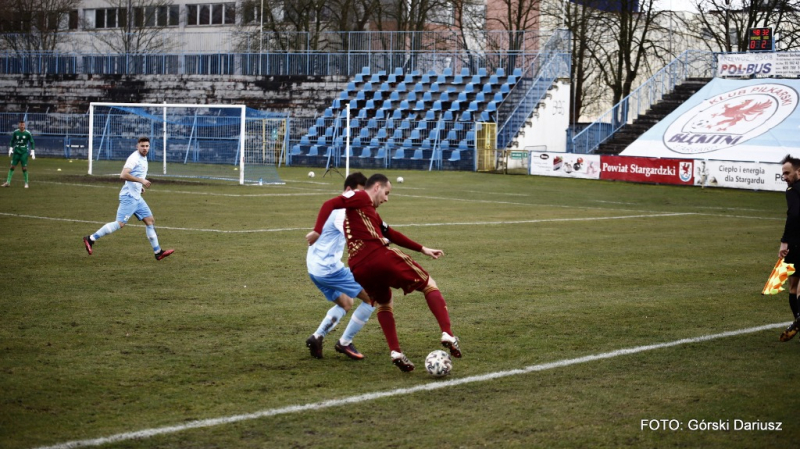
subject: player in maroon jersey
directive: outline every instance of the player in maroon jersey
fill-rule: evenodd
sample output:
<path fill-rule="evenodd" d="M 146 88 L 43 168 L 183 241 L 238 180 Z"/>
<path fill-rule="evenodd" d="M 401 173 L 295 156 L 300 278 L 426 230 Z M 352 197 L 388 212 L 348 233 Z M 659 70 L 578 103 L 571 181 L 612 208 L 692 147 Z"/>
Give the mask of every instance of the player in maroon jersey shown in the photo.
<path fill-rule="evenodd" d="M 375 174 L 368 179 L 365 190 L 345 193 L 324 203 L 319 212 L 314 230 L 305 236 L 310 245 L 316 241 L 330 213 L 336 209 L 346 208 L 345 231 L 349 255 L 348 263 L 355 278 L 377 304 L 377 316 L 391 352 L 392 362 L 403 371 L 413 371 L 414 365 L 401 351 L 393 313 L 392 288 L 400 288 L 407 294 L 413 291 L 421 291 L 442 332 L 441 342 L 454 357 L 461 357 L 459 339 L 453 335 L 446 303 L 436 283 L 427 272 L 409 256 L 398 249 L 389 247 L 389 242 L 422 253 L 436 259 L 444 255 L 443 251 L 425 247 L 388 226 L 377 213 L 377 207 L 387 201 L 392 188 L 391 183 L 385 175 Z"/>

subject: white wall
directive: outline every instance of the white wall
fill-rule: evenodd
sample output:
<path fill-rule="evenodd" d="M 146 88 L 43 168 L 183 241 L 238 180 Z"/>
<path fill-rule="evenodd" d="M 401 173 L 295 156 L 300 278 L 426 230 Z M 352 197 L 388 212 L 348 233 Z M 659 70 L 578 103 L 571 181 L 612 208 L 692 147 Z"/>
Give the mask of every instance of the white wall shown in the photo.
<path fill-rule="evenodd" d="M 566 131 L 569 125 L 569 114 L 570 86 L 568 80 L 557 80 L 553 87 L 549 90 L 544 100 L 530 118 L 531 126 L 524 126 L 522 130 L 516 139 L 517 145 L 509 146 L 509 149 L 518 149 L 523 150 L 529 147 L 538 151 L 559 152 L 567 152 L 567 136 Z"/>

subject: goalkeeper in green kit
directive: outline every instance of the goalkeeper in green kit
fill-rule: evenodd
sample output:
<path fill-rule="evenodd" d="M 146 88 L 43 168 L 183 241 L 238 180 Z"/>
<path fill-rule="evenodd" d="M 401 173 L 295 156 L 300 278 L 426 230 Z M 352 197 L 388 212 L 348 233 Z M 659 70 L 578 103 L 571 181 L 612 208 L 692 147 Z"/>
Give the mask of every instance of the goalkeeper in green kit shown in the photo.
<path fill-rule="evenodd" d="M 6 182 L 2 184 L 2 187 L 9 187 L 13 176 L 14 171 L 17 165 L 21 163 L 25 182 L 24 187 L 29 188 L 27 166 L 29 152 L 27 147 L 30 143 L 30 155 L 31 159 L 35 159 L 34 147 L 35 148 L 34 140 L 31 133 L 25 129 L 25 121 L 19 121 L 19 129 L 14 131 L 10 142 L 9 155 L 12 159 Z"/>

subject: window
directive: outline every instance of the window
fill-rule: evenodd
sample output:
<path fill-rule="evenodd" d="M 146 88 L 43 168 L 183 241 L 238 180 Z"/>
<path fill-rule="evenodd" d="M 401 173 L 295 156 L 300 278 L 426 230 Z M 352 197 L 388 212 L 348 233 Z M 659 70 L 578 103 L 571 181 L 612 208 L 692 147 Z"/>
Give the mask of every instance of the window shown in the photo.
<path fill-rule="evenodd" d="M 187 5 L 187 25 L 231 25 L 236 23 L 235 3 L 218 3 L 212 4 Z"/>
<path fill-rule="evenodd" d="M 139 7 L 133 8 L 134 22 L 135 27 L 174 27 L 179 25 L 179 5 L 171 5 L 173 6 L 145 7 Z"/>
<path fill-rule="evenodd" d="M 70 10 L 68 16 L 68 27 L 69 29 L 74 30 L 79 28 L 79 15 L 78 10 Z"/>
<path fill-rule="evenodd" d="M 109 8 L 105 9 L 95 9 L 92 14 L 91 9 L 86 13 L 89 23 L 87 24 L 88 28 L 95 28 L 99 29 L 124 27 L 126 24 L 126 10 L 119 8 Z M 94 23 L 90 22 L 93 17 Z"/>

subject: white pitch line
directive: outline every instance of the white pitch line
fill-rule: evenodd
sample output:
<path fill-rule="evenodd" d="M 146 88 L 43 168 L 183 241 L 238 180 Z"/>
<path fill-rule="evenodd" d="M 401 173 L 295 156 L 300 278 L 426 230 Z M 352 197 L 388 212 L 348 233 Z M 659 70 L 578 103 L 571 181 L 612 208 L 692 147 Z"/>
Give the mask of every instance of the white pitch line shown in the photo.
<path fill-rule="evenodd" d="M 672 347 L 759 332 L 787 326 L 789 322 L 766 325 L 662 343 L 621 349 L 609 352 L 529 366 L 524 368 L 497 372 L 444 381 L 434 381 L 413 387 L 382 391 L 313 403 L 264 410 L 253 413 L 193 421 L 183 424 L 129 432 L 93 439 L 71 441 L 51 446 L 45 446 L 37 449 L 70 449 L 82 447 L 97 446 L 115 442 L 154 437 L 155 436 L 180 432 L 191 429 L 204 428 L 286 414 L 320 410 L 328 408 L 433 390 L 524 374 L 549 370 L 579 364 Z"/>
<path fill-rule="evenodd" d="M 542 219 L 503 221 L 424 223 L 399 224 L 391 226 L 396 228 L 405 227 L 461 226 L 486 225 L 534 224 L 536 223 L 611 220 L 638 218 L 670 217 L 692 215 L 701 215 L 696 213 L 667 213 L 663 214 L 650 214 L 601 217 L 589 217 Z M 237 234 L 297 231 L 308 231 L 309 228 L 275 228 L 244 230 L 225 230 L 213 229 L 158 226 L 160 230 L 173 230 L 193 232 L 207 232 Z M 46 217 L 30 215 L 6 213 L 0 212 L 0 216 L 8 216 L 18 218 L 36 219 L 68 222 L 102 224 L 107 222 L 60 218 Z M 125 226 L 138 227 L 144 227 L 137 224 L 129 224 Z"/>

